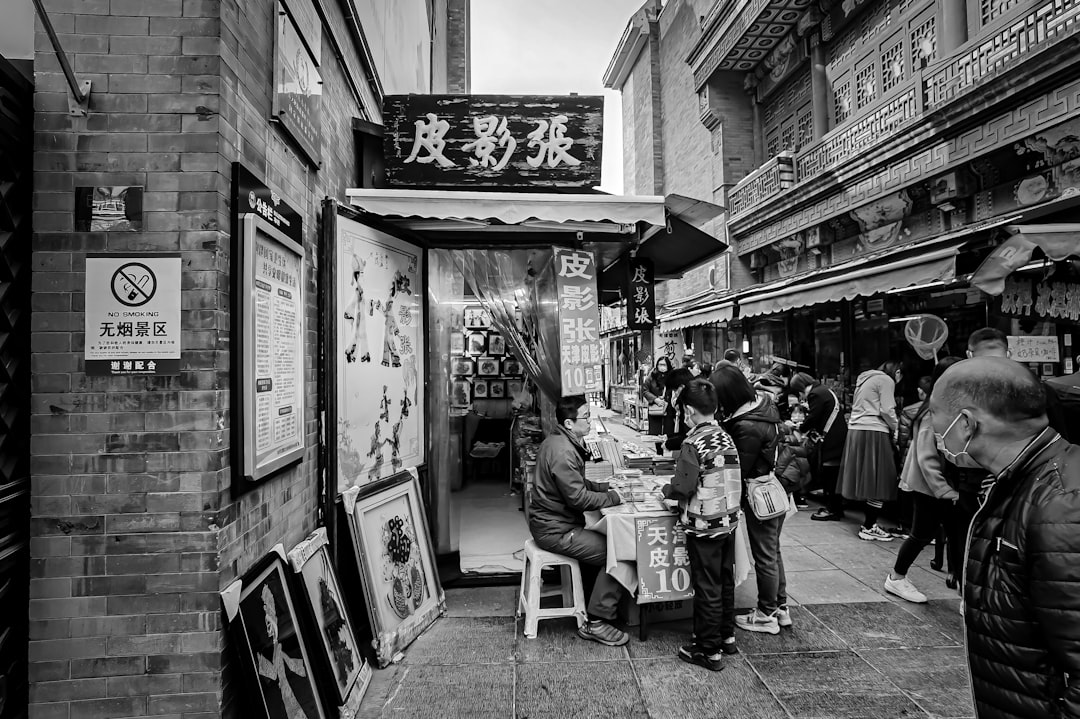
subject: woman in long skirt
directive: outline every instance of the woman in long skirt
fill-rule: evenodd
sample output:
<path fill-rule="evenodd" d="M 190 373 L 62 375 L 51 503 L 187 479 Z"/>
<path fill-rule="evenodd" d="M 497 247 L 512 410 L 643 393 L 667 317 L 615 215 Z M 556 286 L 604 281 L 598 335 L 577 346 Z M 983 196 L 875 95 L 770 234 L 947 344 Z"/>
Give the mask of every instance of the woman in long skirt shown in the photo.
<path fill-rule="evenodd" d="M 840 480 L 841 495 L 848 499 L 865 502 L 865 519 L 857 536 L 868 541 L 890 541 L 894 538 L 876 523 L 883 503 L 896 499 L 898 482 L 894 443 L 898 427 L 895 392 L 897 383 L 903 378 L 900 362 L 888 361 L 875 370 L 869 370 L 859 375 L 856 383 L 848 434 L 841 463 Z"/>

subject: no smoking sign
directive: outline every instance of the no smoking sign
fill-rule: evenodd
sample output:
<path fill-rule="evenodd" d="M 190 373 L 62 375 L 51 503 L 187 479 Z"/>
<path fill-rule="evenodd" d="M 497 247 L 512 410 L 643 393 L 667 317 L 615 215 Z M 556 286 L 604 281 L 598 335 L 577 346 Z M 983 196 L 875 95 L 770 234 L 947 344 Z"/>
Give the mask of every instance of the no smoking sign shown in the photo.
<path fill-rule="evenodd" d="M 105 254 L 89 254 L 86 261 L 85 366 L 87 375 L 179 375 L 181 324 L 180 313 L 181 259 L 178 253 L 154 254 L 117 256 Z"/>
<path fill-rule="evenodd" d="M 114 298 L 122 304 L 131 307 L 138 307 L 146 304 L 152 299 L 157 289 L 157 278 L 154 272 L 146 265 L 138 262 L 132 262 L 120 267 L 113 273 L 111 290 Z"/>

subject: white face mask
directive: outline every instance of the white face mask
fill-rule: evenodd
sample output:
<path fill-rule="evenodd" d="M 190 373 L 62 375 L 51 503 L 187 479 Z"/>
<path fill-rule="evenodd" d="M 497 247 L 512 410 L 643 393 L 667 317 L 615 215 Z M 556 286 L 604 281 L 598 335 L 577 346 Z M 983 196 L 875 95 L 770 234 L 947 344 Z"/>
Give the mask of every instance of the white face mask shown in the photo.
<path fill-rule="evenodd" d="M 968 450 L 973 434 L 968 439 L 963 448 L 958 452 L 953 452 L 946 447 L 945 440 L 962 415 L 958 414 L 956 418 L 952 421 L 943 434 L 934 433 L 935 444 L 940 454 L 949 462 L 960 468 L 977 469 L 982 469 L 981 465 L 970 456 Z"/>

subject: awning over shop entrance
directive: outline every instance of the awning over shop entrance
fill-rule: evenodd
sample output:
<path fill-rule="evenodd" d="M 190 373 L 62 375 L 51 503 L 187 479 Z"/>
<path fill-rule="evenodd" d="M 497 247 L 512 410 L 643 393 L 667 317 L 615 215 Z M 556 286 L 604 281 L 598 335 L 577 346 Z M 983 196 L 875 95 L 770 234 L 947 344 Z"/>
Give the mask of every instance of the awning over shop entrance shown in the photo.
<path fill-rule="evenodd" d="M 730 321 L 733 317 L 734 311 L 734 300 L 712 302 L 702 307 L 691 310 L 660 317 L 659 332 L 668 333 L 691 327 L 722 323 Z"/>
<path fill-rule="evenodd" d="M 912 254 L 905 252 L 905 257 L 867 266 L 867 259 L 851 261 L 807 275 L 793 282 L 789 281 L 760 289 L 739 300 L 741 318 L 769 314 L 831 301 L 838 301 L 937 282 L 950 282 L 955 276 L 955 257 L 959 244 L 953 242 L 943 245 L 934 242 L 935 248 Z"/>
<path fill-rule="evenodd" d="M 638 256 L 653 260 L 657 280 L 675 277 L 725 250 L 727 245 L 701 230 L 703 225 L 725 211 L 719 205 L 678 195 L 641 196 L 374 189 L 347 189 L 350 202 L 361 211 L 382 217 L 386 222 L 418 234 L 433 246 L 452 247 L 481 246 L 505 243 L 519 245 L 563 244 L 576 241 L 575 233 L 582 233 L 580 242 L 601 243 L 597 258 L 604 271 L 599 282 L 605 301 L 615 301 L 624 282 L 625 266 L 621 261 L 629 249 L 636 247 Z"/>

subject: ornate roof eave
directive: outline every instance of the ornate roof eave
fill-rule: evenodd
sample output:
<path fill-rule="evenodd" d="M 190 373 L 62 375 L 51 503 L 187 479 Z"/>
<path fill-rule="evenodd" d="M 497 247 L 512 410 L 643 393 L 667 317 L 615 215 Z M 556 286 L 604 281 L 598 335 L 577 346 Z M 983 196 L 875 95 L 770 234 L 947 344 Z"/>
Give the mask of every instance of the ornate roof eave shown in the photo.
<path fill-rule="evenodd" d="M 695 90 L 700 90 L 716 70 L 724 70 L 750 73 L 759 70 L 763 64 L 770 69 L 790 53 L 794 30 L 799 38 L 804 37 L 821 21 L 823 14 L 820 4 L 815 0 L 743 0 L 732 12 L 722 13 L 716 9 L 723 6 L 729 9 L 732 3 L 728 0 L 721 0 L 710 14 L 704 34 L 686 59 L 694 74 Z"/>
<path fill-rule="evenodd" d="M 658 0 L 647 0 L 645 4 L 631 17 L 603 76 L 603 85 L 607 89 L 621 90 L 635 63 L 642 50 L 648 42 L 651 24 L 656 22 Z"/>

